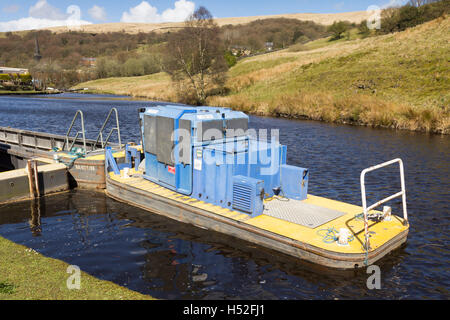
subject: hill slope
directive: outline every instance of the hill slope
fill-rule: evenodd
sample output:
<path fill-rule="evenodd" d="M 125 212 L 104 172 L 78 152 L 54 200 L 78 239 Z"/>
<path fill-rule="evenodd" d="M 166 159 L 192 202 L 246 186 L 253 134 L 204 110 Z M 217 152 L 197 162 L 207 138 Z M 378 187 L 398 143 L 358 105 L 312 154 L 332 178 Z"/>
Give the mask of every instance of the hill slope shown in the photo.
<path fill-rule="evenodd" d="M 209 97 L 208 104 L 224 106 L 259 114 L 312 119 L 340 123 L 348 123 L 432 132 L 450 133 L 450 46 L 450 17 L 439 19 L 399 33 L 357 40 L 336 43 L 313 50 L 298 52 L 283 51 L 242 60 L 229 71 L 228 87 L 231 89 L 229 95 Z M 111 93 L 127 94 L 149 98 L 175 101 L 177 98 L 167 75 L 160 74 L 146 77 L 105 79 L 82 84 L 78 86 Z"/>
<path fill-rule="evenodd" d="M 215 19 L 219 26 L 245 24 L 261 19 L 278 18 L 283 18 L 296 19 L 306 21 L 312 21 L 319 24 L 330 25 L 335 21 L 346 21 L 358 23 L 368 18 L 368 13 L 365 11 L 358 11 L 356 12 L 352 12 L 329 14 L 301 13 L 291 14 L 245 17 L 225 18 L 221 18 Z M 125 31 L 123 32 L 134 34 L 141 32 L 162 31 L 167 31 L 167 29 L 183 27 L 184 23 L 115 23 L 99 24 L 85 25 L 77 27 L 61 27 L 45 28 L 54 32 L 66 32 L 70 30 L 92 33 L 119 32 Z"/>

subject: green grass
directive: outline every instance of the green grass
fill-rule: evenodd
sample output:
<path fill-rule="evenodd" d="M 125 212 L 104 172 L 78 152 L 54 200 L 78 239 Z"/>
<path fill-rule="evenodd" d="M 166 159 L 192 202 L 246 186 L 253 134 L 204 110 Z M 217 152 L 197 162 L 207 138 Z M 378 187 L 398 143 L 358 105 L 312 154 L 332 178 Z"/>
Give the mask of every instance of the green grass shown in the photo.
<path fill-rule="evenodd" d="M 0 294 L 4 294 L 9 295 L 14 293 L 14 285 L 4 282 L 0 282 Z"/>
<path fill-rule="evenodd" d="M 277 68 L 267 69 L 265 75 L 256 74 L 241 61 L 235 68 L 239 68 L 239 86 L 229 85 L 233 89 L 229 97 L 218 97 L 211 99 L 215 104 L 242 109 L 246 111 L 264 114 L 306 118 L 341 123 L 348 123 L 432 132 L 450 133 L 450 82 L 449 73 L 450 49 L 448 45 L 450 30 L 450 18 L 433 22 L 397 34 L 350 41 L 341 40 L 330 42 L 322 40 L 316 42 L 315 47 L 323 46 L 320 50 L 291 53 L 289 69 L 284 56 L 273 54 L 273 61 L 263 61 L 267 65 L 278 66 L 282 72 L 275 72 Z M 235 84 L 237 79 L 231 77 L 229 84 Z M 257 64 L 257 60 L 250 63 Z"/>
<path fill-rule="evenodd" d="M 344 33 L 341 38 L 337 40 L 333 40 L 332 37 L 330 37 L 319 39 L 312 41 L 309 42 L 304 45 L 307 49 L 312 50 L 321 48 L 340 43 L 344 43 L 347 41 L 351 41 L 356 40 L 364 38 L 363 37 L 359 32 L 357 28 L 352 28 L 349 32 L 349 38 L 347 34 L 348 33 Z"/>
<path fill-rule="evenodd" d="M 154 299 L 152 297 L 135 292 L 108 281 L 100 280 L 84 272 L 81 273 L 81 286 L 80 290 L 69 290 L 66 285 L 67 279 L 71 275 L 67 273 L 68 264 L 64 262 L 43 256 L 32 250 L 0 237 L 0 300 L 40 300 L 44 299 L 57 300 L 142 300 Z"/>
<path fill-rule="evenodd" d="M 207 104 L 228 107 L 256 114 L 311 119 L 331 122 L 450 134 L 450 75 L 449 71 L 450 51 L 450 17 L 435 20 L 399 33 L 362 39 L 356 29 L 351 30 L 349 41 L 346 36 L 339 40 L 321 39 L 309 43 L 299 50 L 285 50 L 241 60 L 229 72 L 227 86 L 230 90 L 228 95 L 210 97 Z M 145 97 L 157 100 L 177 101 L 176 91 L 168 76 L 163 73 L 146 77 L 118 78 L 99 80 L 77 86 L 119 94 L 127 94 L 137 97 Z"/>
<path fill-rule="evenodd" d="M 231 69 L 229 73 L 229 77 L 236 77 L 245 74 L 265 69 L 269 69 L 285 63 L 294 62 L 297 59 L 294 57 L 283 57 L 278 59 L 262 60 L 262 61 L 257 57 L 253 59 L 244 60 Z"/>

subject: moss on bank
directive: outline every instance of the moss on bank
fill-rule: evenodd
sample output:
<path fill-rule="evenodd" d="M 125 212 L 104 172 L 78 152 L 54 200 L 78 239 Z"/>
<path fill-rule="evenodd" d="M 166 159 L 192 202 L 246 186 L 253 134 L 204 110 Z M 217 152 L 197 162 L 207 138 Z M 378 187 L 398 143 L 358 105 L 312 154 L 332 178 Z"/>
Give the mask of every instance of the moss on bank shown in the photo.
<path fill-rule="evenodd" d="M 68 264 L 64 262 L 43 256 L 32 250 L 21 245 L 16 244 L 0 236 L 0 300 L 41 300 L 45 299 L 58 300 L 150 300 L 154 298 L 130 290 L 108 281 L 100 280 L 84 272 L 81 272 L 81 286 L 80 290 L 69 290 L 66 285 L 67 279 L 71 275 L 67 273 Z"/>

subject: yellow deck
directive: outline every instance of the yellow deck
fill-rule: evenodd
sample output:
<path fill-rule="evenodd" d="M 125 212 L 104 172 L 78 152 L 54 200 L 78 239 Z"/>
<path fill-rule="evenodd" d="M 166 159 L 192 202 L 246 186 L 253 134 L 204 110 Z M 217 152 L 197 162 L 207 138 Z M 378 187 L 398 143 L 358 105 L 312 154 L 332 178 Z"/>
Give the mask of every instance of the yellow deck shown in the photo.
<path fill-rule="evenodd" d="M 364 222 L 355 218 L 356 215 L 362 213 L 362 207 L 312 195 L 308 195 L 306 203 L 340 211 L 346 214 L 314 229 L 276 218 L 265 215 L 264 214 L 254 218 L 251 218 L 247 215 L 188 197 L 153 183 L 140 177 L 123 178 L 111 172 L 109 174 L 112 179 L 120 183 L 128 185 L 138 189 L 174 200 L 178 202 L 188 204 L 193 207 L 199 208 L 253 226 L 305 243 L 324 249 L 340 253 L 365 253 L 364 245 Z M 403 219 L 393 215 L 391 221 L 373 222 L 369 222 L 369 232 L 371 232 L 370 242 L 371 248 L 370 252 L 378 248 L 397 235 L 408 229 L 408 226 L 403 226 Z M 348 246 L 341 246 L 336 243 L 325 243 L 320 235 L 318 235 L 318 231 L 324 229 L 332 228 L 333 227 L 338 230 L 341 228 L 347 228 L 352 232 L 355 238 Z M 130 170 L 130 175 L 136 174 L 135 170 Z"/>
<path fill-rule="evenodd" d="M 86 160 L 97 161 L 104 161 L 105 159 L 105 154 L 103 153 L 99 153 L 101 154 L 92 155 L 86 154 L 88 155 L 82 158 Z M 126 151 L 123 150 L 119 151 L 113 151 L 113 156 L 116 158 L 124 158 L 125 156 L 125 152 Z M 72 155 L 65 152 L 60 151 L 57 153 L 60 158 L 62 157 L 69 158 L 73 158 L 77 157 L 76 155 Z M 128 148 L 133 148 L 138 150 L 138 151 L 142 152 L 142 146 L 138 145 L 132 145 Z M 44 158 L 39 158 L 42 159 Z"/>

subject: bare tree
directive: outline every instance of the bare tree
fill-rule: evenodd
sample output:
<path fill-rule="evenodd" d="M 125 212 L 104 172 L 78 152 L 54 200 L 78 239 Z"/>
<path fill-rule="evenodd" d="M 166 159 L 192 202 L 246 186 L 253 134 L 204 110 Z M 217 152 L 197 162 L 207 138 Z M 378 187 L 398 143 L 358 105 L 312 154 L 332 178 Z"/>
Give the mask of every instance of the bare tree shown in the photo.
<path fill-rule="evenodd" d="M 220 29 L 214 21 L 210 12 L 205 7 L 199 7 L 188 19 L 185 23 L 185 27 L 180 31 L 169 35 L 167 44 L 166 57 L 164 63 L 164 70 L 171 75 L 172 79 L 178 81 L 181 95 L 194 95 L 197 104 L 204 104 L 210 90 L 223 87 L 226 79 L 226 72 L 228 68 L 224 55 L 224 46 L 220 34 Z M 185 101 L 190 98 L 182 96 L 181 100 Z"/>

